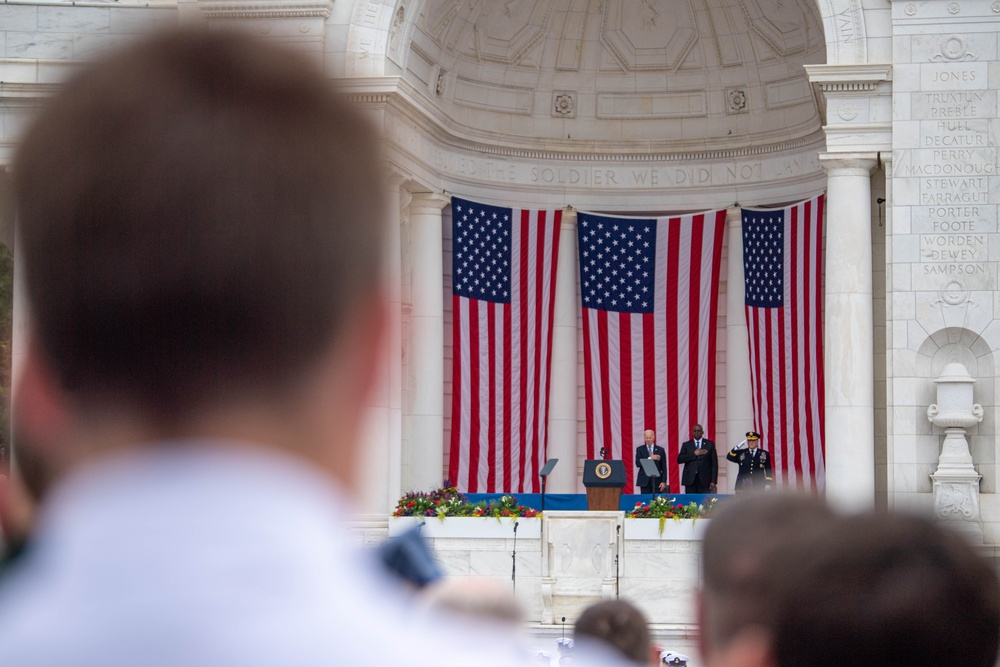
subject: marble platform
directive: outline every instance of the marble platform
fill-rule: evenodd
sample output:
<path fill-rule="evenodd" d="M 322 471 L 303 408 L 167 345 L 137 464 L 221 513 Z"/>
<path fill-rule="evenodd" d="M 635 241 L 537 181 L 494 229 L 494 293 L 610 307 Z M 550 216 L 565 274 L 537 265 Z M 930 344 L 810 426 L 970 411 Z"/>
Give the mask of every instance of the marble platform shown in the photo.
<path fill-rule="evenodd" d="M 650 621 L 657 644 L 690 654 L 694 651 L 695 623 L 695 594 L 700 582 L 701 536 L 709 520 L 666 520 L 661 533 L 659 519 L 626 519 L 623 512 L 547 511 L 543 519 L 519 519 L 515 540 L 514 520 L 486 518 L 390 518 L 388 534 L 393 536 L 420 524 L 441 567 L 449 577 L 489 577 L 508 582 L 526 612 L 531 638 L 539 649 L 552 651 L 565 623 L 570 635 L 573 623 L 585 607 L 599 600 L 619 596 L 640 606 Z"/>

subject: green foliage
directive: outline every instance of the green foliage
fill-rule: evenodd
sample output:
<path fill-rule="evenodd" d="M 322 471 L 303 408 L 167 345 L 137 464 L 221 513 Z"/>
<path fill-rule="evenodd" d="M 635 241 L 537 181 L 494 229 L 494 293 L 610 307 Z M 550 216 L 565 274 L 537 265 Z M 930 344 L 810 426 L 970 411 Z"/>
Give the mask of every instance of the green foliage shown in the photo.
<path fill-rule="evenodd" d="M 676 498 L 668 499 L 662 496 L 657 496 L 649 504 L 637 503 L 635 507 L 626 514 L 626 518 L 659 518 L 659 531 L 662 533 L 667 519 L 696 519 L 708 516 L 715 507 L 717 502 L 717 498 L 711 498 L 705 503 L 700 505 L 693 502 L 683 505 L 676 503 Z"/>
<path fill-rule="evenodd" d="M 505 495 L 495 501 L 472 503 L 453 486 L 446 486 L 429 492 L 413 492 L 405 494 L 397 503 L 392 515 L 397 517 L 412 516 L 435 516 L 443 520 L 448 517 L 494 517 L 499 519 L 506 517 L 537 517 L 542 514 L 534 509 L 519 505 L 516 496 Z"/>

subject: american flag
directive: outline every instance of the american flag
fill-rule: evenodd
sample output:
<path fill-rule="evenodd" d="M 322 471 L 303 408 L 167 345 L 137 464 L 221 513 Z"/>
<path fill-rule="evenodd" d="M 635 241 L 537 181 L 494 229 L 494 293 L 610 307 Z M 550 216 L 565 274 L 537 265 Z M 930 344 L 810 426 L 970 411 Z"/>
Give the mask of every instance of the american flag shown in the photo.
<path fill-rule="evenodd" d="M 793 487 L 822 489 L 824 485 L 824 384 L 822 304 L 822 252 L 824 195 L 783 208 L 742 211 L 746 296 L 745 300 L 749 339 L 754 418 L 762 437 L 762 447 L 771 451 L 776 482 Z"/>
<path fill-rule="evenodd" d="M 538 492 L 540 485 L 538 474 L 546 458 L 554 294 L 561 211 L 512 209 L 452 198 L 453 249 L 453 389 L 449 478 L 464 492 Z"/>
<path fill-rule="evenodd" d="M 634 492 L 634 447 L 642 443 L 644 429 L 656 430 L 656 443 L 666 448 L 669 492 L 679 492 L 679 470 L 675 462 L 681 443 L 689 438 L 694 423 L 701 423 L 710 431 L 715 421 L 715 368 L 718 289 L 725 210 L 655 219 L 619 218 L 580 213 L 578 220 L 586 398 L 587 456 L 595 459 L 604 448 L 608 458 L 623 459 L 630 472 L 624 492 Z"/>

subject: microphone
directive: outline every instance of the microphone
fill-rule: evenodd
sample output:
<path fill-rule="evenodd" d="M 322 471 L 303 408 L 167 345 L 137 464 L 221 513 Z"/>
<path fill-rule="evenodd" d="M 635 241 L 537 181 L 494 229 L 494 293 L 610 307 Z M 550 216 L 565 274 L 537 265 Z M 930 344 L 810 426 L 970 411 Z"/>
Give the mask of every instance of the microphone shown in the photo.
<path fill-rule="evenodd" d="M 603 460 L 606 456 L 607 451 L 606 448 L 602 447 L 599 452 L 600 456 Z"/>
<path fill-rule="evenodd" d="M 515 522 L 513 525 L 513 530 L 514 534 L 516 534 L 519 523 L 520 522 L 516 521 Z"/>

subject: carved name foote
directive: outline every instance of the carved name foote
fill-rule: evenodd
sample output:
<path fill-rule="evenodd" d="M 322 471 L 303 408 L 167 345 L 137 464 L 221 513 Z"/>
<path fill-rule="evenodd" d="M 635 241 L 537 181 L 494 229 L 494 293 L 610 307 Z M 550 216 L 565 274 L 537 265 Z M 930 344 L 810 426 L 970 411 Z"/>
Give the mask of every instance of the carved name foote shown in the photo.
<path fill-rule="evenodd" d="M 980 522 L 979 474 L 975 470 L 966 437 L 966 429 L 982 421 L 984 412 L 981 405 L 973 403 L 973 386 L 975 382 L 963 365 L 951 362 L 943 369 L 941 374 L 935 381 L 937 388 L 937 403 L 928 406 L 927 415 L 931 423 L 946 430 L 936 471 L 932 474 L 934 511 L 936 518 L 952 523 L 976 543 L 983 544 L 983 534 Z"/>

